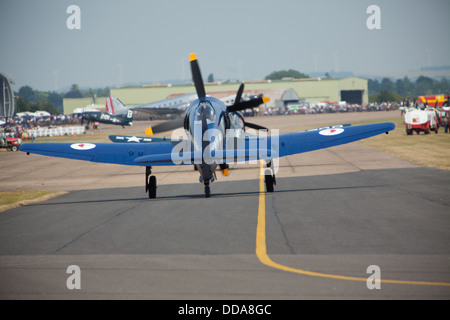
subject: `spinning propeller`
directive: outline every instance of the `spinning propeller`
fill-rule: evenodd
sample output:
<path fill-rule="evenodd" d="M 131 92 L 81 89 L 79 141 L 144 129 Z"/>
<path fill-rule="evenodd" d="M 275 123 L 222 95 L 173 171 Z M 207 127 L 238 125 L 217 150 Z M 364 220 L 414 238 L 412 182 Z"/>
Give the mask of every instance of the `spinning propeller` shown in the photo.
<path fill-rule="evenodd" d="M 235 112 L 253 108 L 257 107 L 270 101 L 270 98 L 261 96 L 247 101 L 241 101 L 244 90 L 244 83 L 241 83 L 237 92 L 235 100 L 233 105 L 227 107 L 227 112 Z M 206 96 L 204 85 L 199 66 L 196 55 L 195 53 L 190 53 L 190 60 L 193 79 L 198 97 L 201 98 Z M 258 130 L 269 130 L 262 126 L 253 123 L 245 122 L 245 126 Z"/>
<path fill-rule="evenodd" d="M 261 96 L 260 97 L 245 101 L 241 101 L 244 90 L 244 83 L 242 83 L 237 92 L 234 104 L 227 107 L 227 112 L 235 112 L 253 108 L 270 101 L 270 98 Z M 195 53 L 191 53 L 189 57 L 193 81 L 199 99 L 206 97 L 206 93 L 197 57 Z M 168 121 L 149 128 L 146 130 L 146 134 L 150 135 L 161 132 L 169 131 L 183 126 L 185 120 L 181 117 L 174 120 Z M 266 128 L 256 124 L 245 122 L 245 126 L 258 130 L 268 130 Z"/>

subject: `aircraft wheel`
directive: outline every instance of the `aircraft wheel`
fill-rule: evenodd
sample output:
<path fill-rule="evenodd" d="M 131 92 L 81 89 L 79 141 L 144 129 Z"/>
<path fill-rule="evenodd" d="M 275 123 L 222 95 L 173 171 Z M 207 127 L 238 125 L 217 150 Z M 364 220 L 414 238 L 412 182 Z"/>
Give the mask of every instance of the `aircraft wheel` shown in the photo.
<path fill-rule="evenodd" d="M 151 199 L 156 198 L 156 194 L 157 184 L 156 177 L 154 176 L 150 176 L 149 180 L 148 191 L 150 200 Z"/>
<path fill-rule="evenodd" d="M 274 192 L 274 180 L 272 175 L 265 175 L 266 192 Z"/>
<path fill-rule="evenodd" d="M 209 185 L 205 185 L 205 197 L 208 198 L 210 197 L 210 187 Z"/>

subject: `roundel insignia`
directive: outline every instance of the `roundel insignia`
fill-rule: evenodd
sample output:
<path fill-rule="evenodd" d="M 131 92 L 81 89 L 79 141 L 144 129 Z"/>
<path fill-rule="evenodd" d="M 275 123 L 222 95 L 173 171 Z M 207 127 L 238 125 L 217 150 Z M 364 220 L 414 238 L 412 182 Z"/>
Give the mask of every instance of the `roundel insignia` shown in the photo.
<path fill-rule="evenodd" d="M 341 134 L 343 131 L 344 133 L 344 129 L 340 128 L 330 128 L 332 129 L 328 129 L 322 130 L 318 133 L 325 136 L 329 136 Z"/>
<path fill-rule="evenodd" d="M 88 150 L 92 149 L 96 147 L 96 145 L 91 143 L 76 143 L 69 146 L 73 149 L 78 150 Z"/>

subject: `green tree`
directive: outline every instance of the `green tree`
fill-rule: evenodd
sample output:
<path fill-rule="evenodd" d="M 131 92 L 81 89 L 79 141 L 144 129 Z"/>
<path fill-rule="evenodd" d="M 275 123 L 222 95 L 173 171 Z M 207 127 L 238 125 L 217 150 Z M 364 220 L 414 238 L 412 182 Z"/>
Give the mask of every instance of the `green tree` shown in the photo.
<path fill-rule="evenodd" d="M 395 90 L 395 86 L 392 80 L 388 78 L 384 77 L 386 78 L 383 78 L 380 84 L 380 92 L 383 91 L 393 91 Z"/>
<path fill-rule="evenodd" d="M 380 84 L 378 80 L 369 79 L 368 82 L 368 90 L 370 95 L 375 95 L 379 93 L 380 89 Z"/>
<path fill-rule="evenodd" d="M 23 98 L 19 96 L 16 100 L 15 104 L 16 106 L 16 113 L 25 112 L 31 112 L 31 105 L 28 101 Z"/>
<path fill-rule="evenodd" d="M 49 101 L 45 99 L 41 99 L 41 100 L 37 102 L 38 103 L 32 105 L 32 112 L 41 111 L 46 111 L 50 113 L 51 114 L 57 114 L 59 113 L 57 108 L 51 103 Z"/>
<path fill-rule="evenodd" d="M 387 90 L 383 90 L 378 93 L 379 94 L 372 95 L 369 97 L 369 101 L 372 102 L 376 102 L 380 103 L 385 102 L 399 102 L 403 100 L 403 97 L 398 94 L 399 93 L 389 91 Z"/>
<path fill-rule="evenodd" d="M 407 76 L 406 75 L 403 79 L 403 84 L 405 92 L 404 97 L 412 97 L 413 95 L 414 87 L 414 83 L 411 82 Z"/>
<path fill-rule="evenodd" d="M 280 80 L 284 78 L 297 78 L 295 79 L 304 78 L 309 78 L 309 76 L 296 70 L 291 69 L 289 70 L 285 70 L 275 71 L 265 77 L 265 80 Z"/>
<path fill-rule="evenodd" d="M 439 82 L 435 84 L 436 88 L 436 93 L 450 94 L 450 85 L 447 79 L 448 78 L 442 78 Z"/>
<path fill-rule="evenodd" d="M 208 75 L 208 80 L 207 81 L 211 83 L 214 82 L 214 76 L 212 73 Z"/>
<path fill-rule="evenodd" d="M 66 98 L 83 98 L 83 95 L 80 90 L 77 84 L 73 84 L 71 87 L 71 90 L 63 97 Z"/>
<path fill-rule="evenodd" d="M 31 103 L 35 103 L 39 101 L 41 98 L 40 92 L 35 90 L 29 86 L 23 86 L 19 89 L 18 96 Z"/>

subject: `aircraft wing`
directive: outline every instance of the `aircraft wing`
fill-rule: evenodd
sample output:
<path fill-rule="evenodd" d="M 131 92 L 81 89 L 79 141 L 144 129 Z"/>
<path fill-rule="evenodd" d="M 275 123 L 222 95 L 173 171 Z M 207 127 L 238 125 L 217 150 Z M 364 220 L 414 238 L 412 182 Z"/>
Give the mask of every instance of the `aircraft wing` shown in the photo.
<path fill-rule="evenodd" d="M 265 137 L 249 136 L 235 143 L 236 147 L 232 146 L 227 146 L 226 150 L 205 150 L 203 157 L 201 152 L 197 151 L 178 153 L 175 144 L 174 151 L 170 154 L 151 154 L 136 158 L 135 162 L 148 165 L 164 165 L 164 163 L 189 164 L 206 162 L 211 165 L 213 162 L 230 164 L 243 161 L 262 160 L 267 160 L 331 147 L 356 141 L 371 137 L 383 133 L 387 133 L 395 128 L 394 123 L 376 123 L 378 124 L 361 125 L 357 126 L 345 125 L 335 126 L 273 136 Z"/>
<path fill-rule="evenodd" d="M 395 124 L 391 123 L 378 123 L 374 124 L 362 125 L 355 126 L 347 125 L 334 126 L 284 134 L 277 136 L 262 137 L 252 136 L 240 141 L 237 150 L 237 155 L 241 160 L 253 160 L 270 159 L 292 155 L 331 147 L 360 140 L 391 131 L 395 129 Z M 225 163 L 230 163 L 235 162 L 228 149 L 222 153 Z M 216 150 L 216 158 L 220 157 L 220 153 Z"/>
<path fill-rule="evenodd" d="M 172 141 L 166 141 L 150 143 L 28 143 L 21 145 L 20 150 L 24 152 L 50 156 L 113 164 L 148 166 L 168 166 L 180 164 L 186 164 L 201 163 L 202 160 L 221 163 L 234 163 L 238 161 L 271 159 L 331 147 L 360 140 L 391 131 L 396 127 L 393 123 L 378 123 L 365 125 L 330 127 L 266 137 L 248 137 L 240 141 L 235 148 L 229 148 L 225 150 L 212 150 L 204 153 L 197 151 L 192 151 L 187 147 L 192 143 L 187 140 L 181 140 L 179 144 Z"/>
<path fill-rule="evenodd" d="M 391 131 L 395 129 L 395 123 L 375 123 L 377 124 L 372 124 L 352 126 L 332 127 L 322 128 L 298 132 L 279 135 L 279 155 L 280 157 L 327 148 L 360 140 Z"/>
<path fill-rule="evenodd" d="M 185 94 L 180 96 L 172 98 L 162 100 L 148 103 L 128 108 L 132 110 L 145 113 L 149 115 L 165 115 L 169 114 L 176 115 L 182 115 L 186 110 L 192 101 L 198 98 L 196 94 Z"/>
<path fill-rule="evenodd" d="M 166 157 L 159 163 L 154 163 L 151 165 L 175 165 L 166 155 L 170 156 L 174 145 L 170 142 L 156 142 L 143 144 L 135 143 L 46 143 L 25 143 L 20 146 L 20 150 L 24 152 L 49 156 L 67 158 L 94 162 L 115 164 L 128 165 L 137 165 L 142 166 L 142 164 L 135 162 L 135 159 L 147 155 L 165 155 Z"/>

